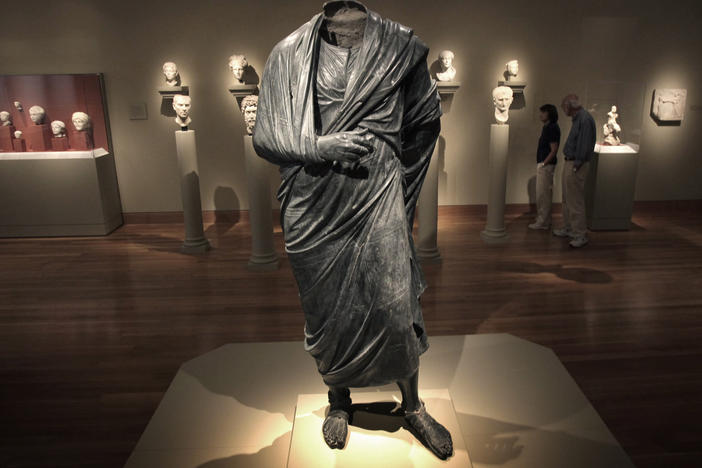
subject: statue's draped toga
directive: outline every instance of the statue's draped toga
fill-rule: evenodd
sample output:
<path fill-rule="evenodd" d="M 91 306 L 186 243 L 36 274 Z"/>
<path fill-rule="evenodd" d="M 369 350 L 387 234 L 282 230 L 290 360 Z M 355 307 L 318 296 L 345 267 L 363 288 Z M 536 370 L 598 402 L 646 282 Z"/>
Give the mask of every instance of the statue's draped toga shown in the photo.
<path fill-rule="evenodd" d="M 376 386 L 408 378 L 417 372 L 420 354 L 428 348 L 419 299 L 426 285 L 412 243 L 411 230 L 416 202 L 440 128 L 440 98 L 426 66 L 427 48 L 409 29 L 369 11 L 362 43 L 356 49 L 343 49 L 327 43 L 319 36 L 323 15 L 319 14 L 275 46 L 264 69 L 253 141 L 258 155 L 280 166 L 282 183 L 278 194 L 286 248 L 298 286 L 305 317 L 305 347 L 317 361 L 318 369 L 327 385 L 339 387 Z M 319 156 L 315 142 L 317 136 L 363 128 L 372 133 L 373 151 L 354 164 L 327 162 Z"/>

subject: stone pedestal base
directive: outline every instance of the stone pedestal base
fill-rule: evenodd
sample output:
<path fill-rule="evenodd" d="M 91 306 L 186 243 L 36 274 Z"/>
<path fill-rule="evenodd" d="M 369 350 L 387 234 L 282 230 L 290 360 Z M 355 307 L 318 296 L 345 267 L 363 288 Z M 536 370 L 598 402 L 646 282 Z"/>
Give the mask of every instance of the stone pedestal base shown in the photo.
<path fill-rule="evenodd" d="M 504 222 L 507 169 L 507 161 L 509 141 L 509 125 L 492 124 L 490 132 L 489 161 L 489 187 L 486 228 L 481 233 L 481 238 L 487 242 L 505 242 L 508 238 Z"/>
<path fill-rule="evenodd" d="M 270 163 L 258 156 L 254 150 L 251 136 L 244 135 L 245 164 L 248 184 L 249 206 L 249 212 L 252 240 L 251 255 L 246 268 L 255 271 L 269 271 L 277 269 L 279 264 L 278 258 L 274 248 L 272 210 L 269 177 Z"/>
<path fill-rule="evenodd" d="M 87 131 L 73 131 L 70 135 L 70 146 L 72 150 L 83 151 L 91 150 L 93 147 L 93 143 L 91 134 Z"/>
<path fill-rule="evenodd" d="M 0 126 L 0 151 L 5 152 L 13 152 L 12 140 L 14 135 L 15 128 L 12 126 Z"/>
<path fill-rule="evenodd" d="M 181 194 L 183 206 L 185 231 L 185 240 L 181 248 L 183 253 L 201 253 L 210 249 L 210 245 L 204 234 L 200 192 L 195 133 L 193 130 L 175 132 L 178 164 L 181 175 Z"/>
<path fill-rule="evenodd" d="M 38 152 L 51 151 L 51 143 L 52 133 L 49 124 L 43 124 L 41 125 L 30 125 L 24 130 L 23 135 L 26 142 L 27 151 L 34 152 Z"/>
<path fill-rule="evenodd" d="M 68 151 L 69 149 L 68 139 L 65 137 L 59 138 L 53 137 L 51 141 L 51 146 L 53 151 Z"/>
<path fill-rule="evenodd" d="M 401 412 L 391 412 L 400 409 L 396 394 L 391 392 L 352 392 L 354 413 L 346 446 L 343 450 L 331 450 L 324 442 L 321 429 L 328 407 L 327 394 L 298 395 L 296 411 L 287 468 L 361 468 L 454 467 L 468 468 L 472 466 L 468 455 L 448 389 L 420 391 L 421 396 L 429 413 L 450 431 L 454 445 L 454 456 L 445 461 L 440 460 L 428 449 L 423 446 L 408 429 Z"/>
<path fill-rule="evenodd" d="M 12 142 L 13 152 L 26 152 L 27 150 L 26 143 L 24 139 L 12 139 Z"/>

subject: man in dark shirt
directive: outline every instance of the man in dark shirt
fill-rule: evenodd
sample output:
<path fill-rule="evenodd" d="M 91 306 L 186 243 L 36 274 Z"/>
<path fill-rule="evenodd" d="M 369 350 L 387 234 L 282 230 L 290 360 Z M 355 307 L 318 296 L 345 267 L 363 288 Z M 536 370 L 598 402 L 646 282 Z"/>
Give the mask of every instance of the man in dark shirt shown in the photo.
<path fill-rule="evenodd" d="M 589 166 L 589 162 L 593 154 L 596 141 L 596 126 L 593 118 L 581 105 L 577 95 L 572 94 L 563 98 L 562 107 L 565 113 L 573 120 L 572 127 L 564 147 L 565 162 L 563 172 L 563 213 L 564 227 L 553 231 L 553 234 L 559 237 L 571 237 L 570 246 L 578 248 L 588 244 L 584 191 L 585 182 Z"/>
<path fill-rule="evenodd" d="M 546 104 L 540 107 L 540 119 L 544 124 L 538 144 L 537 155 L 536 199 L 537 215 L 535 222 L 529 225 L 529 229 L 549 229 L 551 224 L 551 215 L 553 184 L 553 176 L 557 161 L 557 153 L 560 142 L 561 132 L 558 123 L 558 113 L 556 107 L 551 104 Z"/>

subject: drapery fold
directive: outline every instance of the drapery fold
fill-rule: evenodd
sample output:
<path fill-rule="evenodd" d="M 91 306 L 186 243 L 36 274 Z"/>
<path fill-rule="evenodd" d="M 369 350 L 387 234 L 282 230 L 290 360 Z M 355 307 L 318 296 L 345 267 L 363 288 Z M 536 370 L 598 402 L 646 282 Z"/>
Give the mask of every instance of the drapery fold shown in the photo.
<path fill-rule="evenodd" d="M 258 155 L 280 166 L 282 182 L 278 195 L 281 202 L 281 217 L 287 252 L 300 292 L 305 318 L 305 348 L 315 357 L 319 371 L 328 385 L 354 387 L 380 385 L 412 376 L 418 367 L 419 355 L 428 348 L 419 300 L 425 285 L 412 243 L 411 228 L 415 206 L 439 131 L 440 103 L 435 83 L 430 79 L 426 62 L 428 49 L 409 29 L 368 11 L 365 33 L 347 83 L 345 96 L 323 129 L 315 124 L 315 112 L 324 112 L 315 101 L 322 15 L 317 15 L 274 47 L 263 72 L 253 143 Z M 373 136 L 373 150 L 355 165 L 327 163 L 317 153 L 315 141 L 318 135 L 353 130 L 366 127 Z"/>

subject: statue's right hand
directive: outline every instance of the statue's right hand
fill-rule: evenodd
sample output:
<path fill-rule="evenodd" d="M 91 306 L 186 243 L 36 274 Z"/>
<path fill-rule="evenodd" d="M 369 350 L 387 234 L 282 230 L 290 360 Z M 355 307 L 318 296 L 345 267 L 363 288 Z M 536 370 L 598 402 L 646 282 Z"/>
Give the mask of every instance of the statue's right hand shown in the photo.
<path fill-rule="evenodd" d="M 334 161 L 350 163 L 354 163 L 374 150 L 371 141 L 373 137 L 366 128 L 363 129 L 346 132 L 340 132 L 318 137 L 317 142 L 317 150 L 320 157 L 327 161 L 334 162 Z"/>

